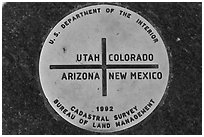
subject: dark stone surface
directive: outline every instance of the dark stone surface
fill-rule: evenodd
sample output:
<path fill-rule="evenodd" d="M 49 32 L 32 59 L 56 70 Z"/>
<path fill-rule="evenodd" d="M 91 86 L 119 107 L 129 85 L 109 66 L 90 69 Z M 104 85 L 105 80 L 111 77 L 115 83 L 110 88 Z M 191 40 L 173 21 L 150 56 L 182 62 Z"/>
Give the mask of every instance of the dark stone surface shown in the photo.
<path fill-rule="evenodd" d="M 3 64 L 2 79 L 3 86 L 2 93 L 2 133 L 5 134 L 99 134 L 86 131 L 78 128 L 61 119 L 55 118 L 50 112 L 44 104 L 44 100 L 39 86 L 38 67 L 38 61 L 42 44 L 50 29 L 61 19 L 78 5 L 83 5 L 86 3 L 7 3 L 3 5 L 2 22 L 2 66 Z M 202 3 L 118 3 L 125 6 L 132 10 L 139 12 L 142 16 L 146 17 L 154 23 L 161 32 L 163 38 L 169 50 L 172 68 L 172 78 L 169 86 L 168 93 L 162 105 L 146 120 L 139 124 L 129 129 L 113 134 L 202 134 L 202 63 L 202 11 Z"/>

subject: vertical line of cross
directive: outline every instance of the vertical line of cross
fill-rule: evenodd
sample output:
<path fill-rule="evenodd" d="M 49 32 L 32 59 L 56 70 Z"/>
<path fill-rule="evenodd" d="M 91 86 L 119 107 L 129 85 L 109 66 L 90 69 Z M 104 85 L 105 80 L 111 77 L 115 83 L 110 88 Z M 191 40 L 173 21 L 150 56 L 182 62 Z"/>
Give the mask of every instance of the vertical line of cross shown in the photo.
<path fill-rule="evenodd" d="M 102 38 L 102 96 L 107 96 L 107 77 L 106 79 L 107 75 L 107 71 L 106 68 L 107 70 L 106 61 L 106 38 Z"/>

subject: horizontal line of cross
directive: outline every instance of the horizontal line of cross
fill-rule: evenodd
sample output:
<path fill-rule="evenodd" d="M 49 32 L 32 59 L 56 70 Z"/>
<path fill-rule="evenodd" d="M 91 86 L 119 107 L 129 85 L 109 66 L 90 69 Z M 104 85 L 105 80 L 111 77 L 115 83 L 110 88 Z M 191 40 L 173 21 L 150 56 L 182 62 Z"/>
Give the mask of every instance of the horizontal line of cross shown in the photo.
<path fill-rule="evenodd" d="M 138 65 L 133 64 L 129 65 L 131 64 L 126 65 L 124 64 L 118 64 L 116 65 L 112 64 L 110 65 L 106 65 L 106 69 L 155 69 L 159 68 L 159 65 L 157 64 L 136 64 Z M 50 65 L 50 69 L 101 69 L 102 67 L 102 65 Z"/>

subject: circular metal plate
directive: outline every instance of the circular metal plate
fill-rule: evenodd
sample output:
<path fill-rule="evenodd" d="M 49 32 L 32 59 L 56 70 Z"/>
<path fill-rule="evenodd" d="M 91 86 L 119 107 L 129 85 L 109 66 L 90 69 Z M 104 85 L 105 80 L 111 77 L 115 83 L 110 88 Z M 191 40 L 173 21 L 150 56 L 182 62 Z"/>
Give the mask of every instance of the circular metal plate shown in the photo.
<path fill-rule="evenodd" d="M 92 131 L 99 132 L 112 132 L 122 130 L 130 127 L 139 123 L 152 113 L 162 99 L 168 82 L 169 72 L 169 64 L 167 51 L 161 38 L 157 32 L 148 21 L 136 13 L 125 8 L 111 5 L 95 5 L 80 9 L 68 15 L 59 22 L 52 30 L 48 36 L 43 46 L 40 57 L 39 67 L 40 81 L 45 95 L 48 101 L 56 112 L 67 121 L 78 127 Z"/>

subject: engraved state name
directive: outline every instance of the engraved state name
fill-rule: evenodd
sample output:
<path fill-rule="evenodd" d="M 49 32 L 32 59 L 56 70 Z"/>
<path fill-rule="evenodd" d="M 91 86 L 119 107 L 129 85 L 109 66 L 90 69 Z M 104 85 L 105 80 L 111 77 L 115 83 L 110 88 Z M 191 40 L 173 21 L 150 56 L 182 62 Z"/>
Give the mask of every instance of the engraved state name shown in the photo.
<path fill-rule="evenodd" d="M 125 61 L 129 62 L 138 61 L 153 61 L 154 57 L 153 58 L 153 54 L 110 54 L 106 57 L 108 57 L 108 61 L 117 61 L 115 62 L 120 61 Z M 76 57 L 76 62 L 96 62 L 101 61 L 101 57 L 100 54 L 77 54 Z"/>
<path fill-rule="evenodd" d="M 158 71 L 150 72 L 141 71 L 135 72 L 124 72 L 117 71 L 113 72 L 108 72 L 107 75 L 109 80 L 124 80 L 128 79 L 135 80 L 149 80 L 153 79 L 154 80 L 158 80 L 162 79 L 162 72 Z M 101 78 L 100 73 L 98 72 L 92 71 L 94 72 L 83 72 L 80 71 L 76 72 L 66 72 L 68 73 L 63 72 L 61 79 L 62 80 L 94 80 L 100 80 Z"/>

